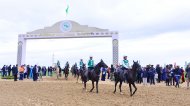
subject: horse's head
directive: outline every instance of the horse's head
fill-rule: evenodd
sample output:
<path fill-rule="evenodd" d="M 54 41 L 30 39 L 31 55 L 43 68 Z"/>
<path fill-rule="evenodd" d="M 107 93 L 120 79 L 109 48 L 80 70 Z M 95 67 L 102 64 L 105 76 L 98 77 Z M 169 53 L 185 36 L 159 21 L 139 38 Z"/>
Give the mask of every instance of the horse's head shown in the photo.
<path fill-rule="evenodd" d="M 83 70 L 86 69 L 86 64 L 83 64 L 82 67 Z"/>
<path fill-rule="evenodd" d="M 140 64 L 139 64 L 137 60 L 137 62 L 133 61 L 132 70 L 136 70 L 136 71 L 140 70 Z"/>
<path fill-rule="evenodd" d="M 101 67 L 105 68 L 109 68 L 108 67 L 101 58 L 101 61 L 96 65 L 94 69 L 97 74 L 100 74 L 100 69 Z"/>
<path fill-rule="evenodd" d="M 100 68 L 101 67 L 108 68 L 108 67 L 104 62 L 101 58 L 101 60 L 98 64 Z"/>

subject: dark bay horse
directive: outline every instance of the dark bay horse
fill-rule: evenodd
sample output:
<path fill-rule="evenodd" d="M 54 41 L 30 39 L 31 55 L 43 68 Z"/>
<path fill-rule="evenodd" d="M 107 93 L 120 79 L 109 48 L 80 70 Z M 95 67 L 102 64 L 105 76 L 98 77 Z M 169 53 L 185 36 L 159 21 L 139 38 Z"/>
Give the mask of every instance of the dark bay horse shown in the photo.
<path fill-rule="evenodd" d="M 94 82 L 96 82 L 96 93 L 98 93 L 98 84 L 101 71 L 100 72 L 101 67 L 107 68 L 108 67 L 103 61 L 102 59 L 94 68 L 95 69 L 91 70 L 90 74 L 89 72 L 85 67 L 82 71 L 81 69 L 81 76 L 82 80 L 84 83 L 84 88 L 86 91 L 86 83 L 88 80 L 89 77 L 89 80 L 93 81 L 92 82 L 92 89 L 89 91 L 92 92 L 94 88 Z"/>
<path fill-rule="evenodd" d="M 117 83 L 120 82 L 119 89 L 120 87 L 120 93 L 122 93 L 121 86 L 122 86 L 122 82 L 126 80 L 127 80 L 128 83 L 130 88 L 130 96 L 133 96 L 137 90 L 137 86 L 136 88 L 135 83 L 138 70 L 139 72 L 140 66 L 138 62 L 139 61 L 135 62 L 133 61 L 132 69 L 126 70 L 122 70 L 122 68 L 120 68 L 117 70 L 118 71 L 114 73 L 115 81 L 115 87 L 114 94 L 116 91 Z M 132 93 L 132 86 L 131 86 L 132 84 L 135 89 Z"/>
<path fill-rule="evenodd" d="M 67 64 L 63 70 L 65 75 L 65 79 L 67 80 L 68 79 L 69 71 L 69 64 Z"/>
<path fill-rule="evenodd" d="M 77 82 L 78 84 L 78 80 L 80 76 L 80 71 L 77 66 L 76 64 L 71 67 L 71 71 L 74 76 L 74 78 L 77 78 Z"/>

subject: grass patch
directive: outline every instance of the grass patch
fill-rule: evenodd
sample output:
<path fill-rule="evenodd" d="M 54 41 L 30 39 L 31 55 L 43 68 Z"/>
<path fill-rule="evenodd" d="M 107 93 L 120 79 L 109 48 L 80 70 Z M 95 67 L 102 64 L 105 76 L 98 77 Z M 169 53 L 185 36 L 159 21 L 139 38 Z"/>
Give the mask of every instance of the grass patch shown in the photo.
<path fill-rule="evenodd" d="M 3 76 L 5 77 L 1 77 L 1 79 L 14 79 L 14 76 Z"/>

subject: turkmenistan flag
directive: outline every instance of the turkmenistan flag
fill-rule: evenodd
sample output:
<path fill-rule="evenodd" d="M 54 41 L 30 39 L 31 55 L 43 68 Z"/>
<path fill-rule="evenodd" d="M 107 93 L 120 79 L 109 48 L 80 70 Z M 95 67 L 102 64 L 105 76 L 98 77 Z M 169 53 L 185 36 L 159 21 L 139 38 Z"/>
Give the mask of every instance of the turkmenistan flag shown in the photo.
<path fill-rule="evenodd" d="M 66 16 L 68 13 L 69 9 L 69 5 L 67 5 L 67 7 L 65 11 L 66 11 Z"/>

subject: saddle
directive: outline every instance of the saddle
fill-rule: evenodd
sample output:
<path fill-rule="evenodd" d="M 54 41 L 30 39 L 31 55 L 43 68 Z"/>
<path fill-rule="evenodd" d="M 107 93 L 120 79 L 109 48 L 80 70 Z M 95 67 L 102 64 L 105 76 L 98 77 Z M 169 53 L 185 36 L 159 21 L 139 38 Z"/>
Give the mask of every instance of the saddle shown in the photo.
<path fill-rule="evenodd" d="M 118 69 L 117 73 L 119 78 L 122 80 L 126 80 L 126 77 L 128 74 L 129 69 L 126 70 L 125 68 L 124 71 L 121 67 L 120 69 Z"/>

